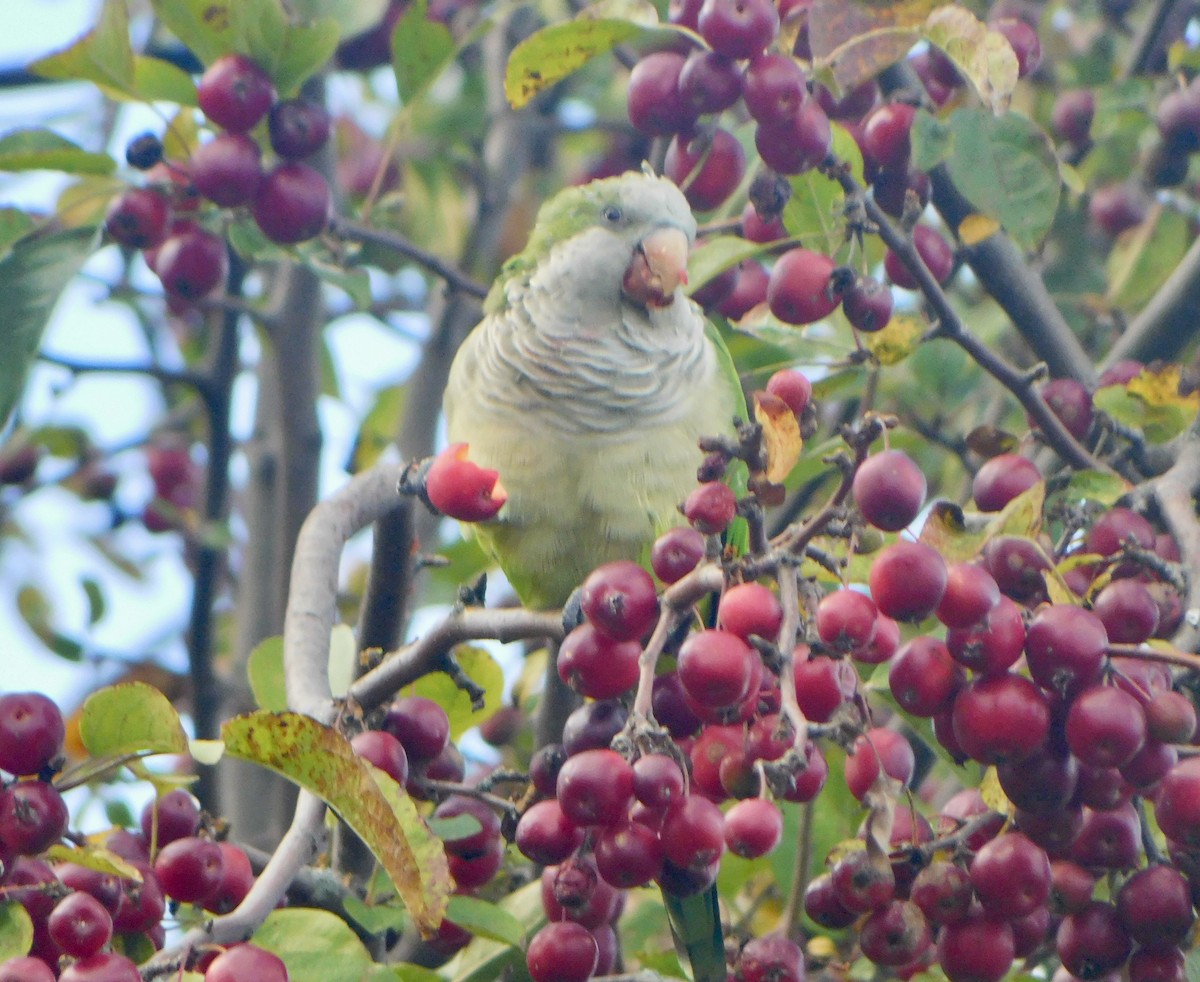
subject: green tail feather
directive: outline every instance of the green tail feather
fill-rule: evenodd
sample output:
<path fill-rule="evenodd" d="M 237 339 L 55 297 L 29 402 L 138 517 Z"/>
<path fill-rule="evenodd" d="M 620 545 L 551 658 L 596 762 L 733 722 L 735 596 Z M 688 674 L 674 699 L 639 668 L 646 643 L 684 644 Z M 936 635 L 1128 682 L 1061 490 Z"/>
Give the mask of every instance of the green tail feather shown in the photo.
<path fill-rule="evenodd" d="M 685 969 L 690 966 L 693 982 L 725 982 L 727 975 L 722 925 L 719 912 L 717 888 L 714 884 L 702 891 L 685 897 L 679 897 L 663 889 L 662 894 L 678 955 Z"/>

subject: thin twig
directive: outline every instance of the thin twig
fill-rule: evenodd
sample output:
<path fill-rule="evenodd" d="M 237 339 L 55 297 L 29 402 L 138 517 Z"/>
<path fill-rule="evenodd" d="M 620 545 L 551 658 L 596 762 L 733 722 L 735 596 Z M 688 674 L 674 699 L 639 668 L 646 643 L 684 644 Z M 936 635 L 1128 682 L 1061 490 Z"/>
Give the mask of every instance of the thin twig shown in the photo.
<path fill-rule="evenodd" d="M 331 225 L 331 233 L 347 240 L 377 245 L 413 260 L 439 276 L 455 289 L 480 299 L 487 295 L 488 289 L 477 282 L 435 254 L 421 248 L 406 238 L 395 233 L 373 228 L 339 217 Z"/>

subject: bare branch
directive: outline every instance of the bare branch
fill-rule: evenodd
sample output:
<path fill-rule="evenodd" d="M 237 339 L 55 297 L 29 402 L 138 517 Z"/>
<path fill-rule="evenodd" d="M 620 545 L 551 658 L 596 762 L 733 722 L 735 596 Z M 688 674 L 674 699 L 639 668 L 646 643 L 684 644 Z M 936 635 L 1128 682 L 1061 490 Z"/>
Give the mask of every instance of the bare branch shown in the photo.
<path fill-rule="evenodd" d="M 1196 240 L 1163 285 L 1130 323 L 1103 361 L 1105 367 L 1123 359 L 1146 361 L 1175 358 L 1195 337 L 1195 313 L 1200 301 L 1200 240 Z"/>
<path fill-rule="evenodd" d="M 331 232 L 342 239 L 381 246 L 416 262 L 442 278 L 453 288 L 481 299 L 487 295 L 487 288 L 477 282 L 435 254 L 421 248 L 399 234 L 369 227 L 338 216 L 331 224 Z"/>

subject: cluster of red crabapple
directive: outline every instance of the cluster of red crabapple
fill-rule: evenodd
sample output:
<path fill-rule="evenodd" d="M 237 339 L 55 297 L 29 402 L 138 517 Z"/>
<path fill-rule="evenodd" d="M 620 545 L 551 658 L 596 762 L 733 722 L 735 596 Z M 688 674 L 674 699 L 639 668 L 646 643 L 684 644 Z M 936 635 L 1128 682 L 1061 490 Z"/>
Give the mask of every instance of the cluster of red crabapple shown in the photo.
<path fill-rule="evenodd" d="M 162 161 L 163 144 L 151 134 L 136 138 L 127 149 L 127 159 L 133 167 L 147 171 L 147 184 L 127 190 L 112 201 L 106 215 L 106 230 L 115 241 L 129 248 L 142 250 L 148 267 L 157 274 L 169 299 L 182 304 L 198 302 L 221 288 L 229 271 L 225 237 L 202 224 L 198 213 L 203 200 L 224 209 L 247 207 L 262 235 L 275 243 L 292 244 L 313 238 L 327 226 L 332 201 L 328 184 L 320 172 L 302 162 L 327 142 L 331 120 L 323 106 L 300 99 L 278 100 L 273 82 L 263 70 L 243 55 L 231 54 L 219 58 L 203 73 L 198 86 L 198 103 L 208 121 L 221 131 L 196 148 L 187 162 Z M 279 161 L 264 170 L 260 141 L 251 133 L 265 121 L 266 137 Z"/>
<path fill-rule="evenodd" d="M 930 545 L 900 537 L 872 559 L 867 592 L 844 587 L 822 595 L 791 661 L 797 706 L 812 725 L 855 719 L 843 774 L 856 798 L 912 781 L 916 758 L 909 730 L 869 705 L 857 668 L 886 664 L 890 695 L 907 715 L 930 721 L 932 736 L 955 761 L 991 765 L 1014 812 L 1008 825 L 972 787 L 954 796 L 939 813 L 938 832 L 902 798 L 896 808 L 889 859 L 864 848 L 830 857 L 831 870 L 812 881 L 804 901 L 810 918 L 829 929 L 858 924 L 858 952 L 905 975 L 936 960 L 950 980 L 1001 979 L 1016 959 L 1053 949 L 1068 974 L 1092 980 L 1125 966 L 1135 982 L 1184 977 L 1182 950 L 1200 891 L 1200 760 L 1178 753 L 1196 737 L 1195 704 L 1140 644 L 1171 635 L 1181 622 L 1180 597 L 1164 571 L 1179 558 L 1174 541 L 1138 512 L 1113 506 L 1057 548 L 1047 540 L 997 535 L 970 561 L 948 563 Z M 769 651 L 785 616 L 775 591 L 756 580 L 727 585 L 717 606 L 716 627 L 692 631 L 677 648 L 674 666 L 654 678 L 653 716 L 674 741 L 668 752 L 628 753 L 626 696 L 637 683 L 643 641 L 660 616 L 654 579 L 634 563 L 613 563 L 594 570 L 581 589 L 582 623 L 566 636 L 559 653 L 558 672 L 589 701 L 570 717 L 561 746 L 546 747 L 535 757 L 530 778 L 543 799 L 527 809 L 516 828 L 516 846 L 555 878 L 566 868 L 568 896 L 582 880 L 604 893 L 655 881 L 682 895 L 711 885 L 725 849 L 751 858 L 776 846 L 784 824 L 760 766 L 782 759 L 793 743 Z M 885 534 L 907 529 L 925 505 L 926 479 L 905 452 L 885 449 L 865 457 L 854 472 L 850 493 L 862 519 Z M 652 548 L 651 565 L 662 584 L 676 584 L 712 552 L 706 538 L 726 528 L 738 508 L 732 490 L 716 481 L 701 484 L 681 508 L 690 525 L 666 532 Z M 571 922 L 566 912 L 529 946 L 533 978 L 585 980 L 604 965 L 605 940 Z M 431 501 L 450 513 L 492 514 L 504 500 L 490 496 L 496 474 L 471 465 L 462 448 L 452 448 L 429 469 Z M 972 496 L 980 513 L 995 514 L 1043 478 L 1030 458 L 1012 453 L 996 456 L 977 469 Z M 733 979 L 802 979 L 804 959 L 788 939 L 771 936 L 768 970 L 751 948 L 751 967 L 735 962 Z M 776 790 L 781 801 L 809 801 L 822 790 L 828 771 L 819 741 L 804 746 L 805 764 Z M 1144 851 L 1139 800 L 1152 799 L 1175 865 Z M 785 370 L 767 388 L 802 414 L 811 389 L 801 374 Z M 1047 578 L 1058 576 L 1077 601 L 1051 602 Z M 1126 380 L 1142 367 L 1126 364 L 1105 382 Z M 905 622 L 925 629 L 901 642 Z M 1109 892 L 1097 895 L 1096 884 L 1107 873 Z"/>

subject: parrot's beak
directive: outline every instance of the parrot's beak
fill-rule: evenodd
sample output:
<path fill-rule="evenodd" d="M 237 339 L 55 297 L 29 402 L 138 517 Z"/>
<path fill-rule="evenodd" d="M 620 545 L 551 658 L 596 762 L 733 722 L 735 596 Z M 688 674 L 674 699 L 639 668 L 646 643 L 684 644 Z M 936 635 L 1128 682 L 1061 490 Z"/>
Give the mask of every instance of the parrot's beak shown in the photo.
<path fill-rule="evenodd" d="M 683 230 L 673 227 L 664 227 L 654 231 L 640 241 L 623 278 L 623 290 L 629 298 L 647 307 L 665 307 L 672 303 L 679 285 L 687 283 L 687 262 L 690 242 Z"/>

